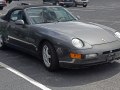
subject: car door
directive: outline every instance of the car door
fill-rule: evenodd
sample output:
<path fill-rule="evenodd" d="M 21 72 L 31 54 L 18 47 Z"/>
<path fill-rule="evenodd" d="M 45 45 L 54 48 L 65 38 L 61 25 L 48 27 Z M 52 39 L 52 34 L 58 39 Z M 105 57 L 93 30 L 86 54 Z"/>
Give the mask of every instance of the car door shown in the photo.
<path fill-rule="evenodd" d="M 27 43 L 28 41 L 28 35 L 29 31 L 27 25 L 24 25 L 26 24 L 26 18 L 25 20 L 24 12 L 21 10 L 15 10 L 11 13 L 10 17 L 8 31 L 9 35 L 8 33 L 9 44 L 10 43 L 16 46 L 21 48 L 25 48 L 25 50 L 27 46 L 28 48 L 29 43 Z M 20 24 L 18 24 L 15 22 L 19 20 L 23 20 L 24 22 L 25 24 L 22 25 Z"/>

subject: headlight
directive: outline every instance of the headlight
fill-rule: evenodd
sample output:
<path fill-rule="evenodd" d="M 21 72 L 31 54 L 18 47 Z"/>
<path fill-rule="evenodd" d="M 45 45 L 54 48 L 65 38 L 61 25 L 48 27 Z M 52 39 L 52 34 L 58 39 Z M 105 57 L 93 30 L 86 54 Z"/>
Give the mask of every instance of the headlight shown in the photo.
<path fill-rule="evenodd" d="M 78 39 L 73 39 L 72 42 L 73 46 L 75 46 L 77 48 L 82 48 L 84 45 L 82 41 Z"/>
<path fill-rule="evenodd" d="M 120 32 L 115 32 L 116 37 L 120 38 Z"/>

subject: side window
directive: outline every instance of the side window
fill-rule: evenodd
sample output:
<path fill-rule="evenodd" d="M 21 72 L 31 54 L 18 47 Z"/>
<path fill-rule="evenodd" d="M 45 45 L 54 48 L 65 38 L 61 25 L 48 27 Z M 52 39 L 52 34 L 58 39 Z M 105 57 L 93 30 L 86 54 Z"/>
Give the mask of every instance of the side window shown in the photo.
<path fill-rule="evenodd" d="M 18 20 L 24 20 L 25 24 L 26 22 L 26 20 L 22 10 L 17 10 L 13 11 L 10 17 L 10 21 L 16 22 L 14 21 Z"/>
<path fill-rule="evenodd" d="M 31 8 L 26 10 L 27 14 L 30 19 L 30 22 L 33 24 L 39 24 L 44 22 L 43 17 L 43 9 L 41 8 Z"/>
<path fill-rule="evenodd" d="M 10 17 L 10 21 L 14 21 L 18 20 L 18 15 L 21 10 L 15 10 L 17 11 L 13 11 Z"/>

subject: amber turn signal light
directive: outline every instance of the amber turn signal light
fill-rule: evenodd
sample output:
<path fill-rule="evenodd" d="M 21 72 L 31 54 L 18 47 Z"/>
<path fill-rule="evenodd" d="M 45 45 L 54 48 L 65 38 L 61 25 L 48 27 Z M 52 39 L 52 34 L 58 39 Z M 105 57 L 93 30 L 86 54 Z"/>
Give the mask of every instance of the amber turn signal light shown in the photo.
<path fill-rule="evenodd" d="M 70 58 L 75 59 L 82 59 L 82 54 L 70 53 Z"/>

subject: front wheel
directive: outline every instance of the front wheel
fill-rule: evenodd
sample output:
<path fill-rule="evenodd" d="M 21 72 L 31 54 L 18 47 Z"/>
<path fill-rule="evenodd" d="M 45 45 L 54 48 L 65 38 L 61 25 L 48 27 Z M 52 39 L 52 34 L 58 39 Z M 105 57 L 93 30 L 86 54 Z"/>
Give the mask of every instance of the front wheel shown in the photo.
<path fill-rule="evenodd" d="M 55 50 L 51 43 L 47 42 L 44 42 L 42 46 L 42 57 L 44 65 L 49 71 L 53 71 L 58 69 L 59 65 L 59 63 L 57 55 Z"/>

